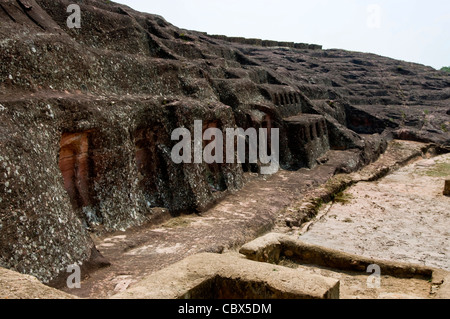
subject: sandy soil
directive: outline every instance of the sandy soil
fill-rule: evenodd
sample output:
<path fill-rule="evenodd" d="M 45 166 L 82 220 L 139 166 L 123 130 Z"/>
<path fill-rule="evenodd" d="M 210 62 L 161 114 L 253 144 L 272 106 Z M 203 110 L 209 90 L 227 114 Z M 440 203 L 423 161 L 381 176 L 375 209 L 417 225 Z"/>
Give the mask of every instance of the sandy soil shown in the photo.
<path fill-rule="evenodd" d="M 339 201 L 335 203 L 330 207 L 324 207 L 328 212 L 317 222 L 310 229 L 307 233 L 300 237 L 302 241 L 346 252 L 379 259 L 413 263 L 442 269 L 450 270 L 450 197 L 443 196 L 445 179 L 450 179 L 450 154 L 429 159 L 422 160 L 401 169 L 376 182 L 369 183 L 361 182 L 346 191 Z"/>

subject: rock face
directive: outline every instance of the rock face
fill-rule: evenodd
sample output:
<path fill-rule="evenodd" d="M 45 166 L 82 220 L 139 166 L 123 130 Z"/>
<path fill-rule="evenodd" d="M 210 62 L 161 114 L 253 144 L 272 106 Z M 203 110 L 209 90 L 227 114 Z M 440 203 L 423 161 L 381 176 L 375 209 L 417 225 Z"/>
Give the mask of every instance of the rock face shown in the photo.
<path fill-rule="evenodd" d="M 446 196 L 450 196 L 450 180 L 446 180 L 445 182 L 444 193 L 442 193 Z"/>
<path fill-rule="evenodd" d="M 195 255 L 147 277 L 127 290 L 112 297 L 112 299 L 253 299 L 339 299 L 340 293 L 340 284 L 339 280 L 323 276 L 307 274 L 300 271 L 274 265 L 250 261 L 238 256 L 227 254 L 221 255 L 204 253 Z"/>
<path fill-rule="evenodd" d="M 0 268 L 0 299 L 4 300 L 5 299 L 75 299 L 75 297 L 71 295 L 46 286 L 41 283 L 34 277 L 20 274 L 16 272 L 2 268 Z"/>
<path fill-rule="evenodd" d="M 312 167 L 316 165 L 316 161 L 330 149 L 328 131 L 324 117 L 319 115 L 303 115 L 292 117 L 285 120 L 287 124 L 288 140 L 290 144 L 289 147 L 292 151 L 293 157 L 298 168 L 305 167 Z"/>
<path fill-rule="evenodd" d="M 0 5 L 0 215 L 0 265 L 24 273 L 34 275 L 44 282 L 54 281 L 70 264 L 80 263 L 90 268 L 106 264 L 94 247 L 88 232 L 105 232 L 128 229 L 158 219 L 161 206 L 173 214 L 202 212 L 230 192 L 241 189 L 246 171 L 260 172 L 261 164 L 175 164 L 171 159 L 171 150 L 178 141 L 172 141 L 171 134 L 177 128 L 185 127 L 194 132 L 194 120 L 202 120 L 204 131 L 209 128 L 280 128 L 280 161 L 283 169 L 295 169 L 317 165 L 317 159 L 329 149 L 341 150 L 354 149 L 361 159 L 355 169 L 370 162 L 384 151 L 389 136 L 450 145 L 449 124 L 450 75 L 431 68 L 372 55 L 335 50 L 323 51 L 320 46 L 215 36 L 178 29 L 158 16 L 136 12 L 128 7 L 111 2 L 88 0 L 81 2 L 82 29 L 69 29 L 66 24 L 68 0 L 1 0 Z"/>

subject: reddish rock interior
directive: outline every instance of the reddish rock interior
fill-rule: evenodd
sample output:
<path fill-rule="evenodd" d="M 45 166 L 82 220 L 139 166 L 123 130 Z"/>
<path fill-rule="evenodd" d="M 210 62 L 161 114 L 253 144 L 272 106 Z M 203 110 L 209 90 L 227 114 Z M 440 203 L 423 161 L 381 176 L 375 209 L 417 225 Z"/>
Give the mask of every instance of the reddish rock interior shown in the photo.
<path fill-rule="evenodd" d="M 60 146 L 60 151 L 59 166 L 64 179 L 64 186 L 69 195 L 72 204 L 75 209 L 90 206 L 91 202 L 89 191 L 89 139 L 88 132 L 84 132 L 80 133 L 64 133 L 61 139 Z"/>

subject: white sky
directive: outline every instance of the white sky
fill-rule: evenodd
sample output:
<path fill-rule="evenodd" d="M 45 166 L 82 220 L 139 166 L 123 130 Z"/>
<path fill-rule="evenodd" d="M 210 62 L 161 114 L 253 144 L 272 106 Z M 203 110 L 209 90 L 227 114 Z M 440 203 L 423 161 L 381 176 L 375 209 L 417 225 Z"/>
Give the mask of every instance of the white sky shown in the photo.
<path fill-rule="evenodd" d="M 140 11 L 161 15 L 169 22 L 180 28 L 207 32 L 211 34 L 218 34 L 284 41 L 312 43 L 324 45 L 324 49 L 334 48 L 373 53 L 398 59 L 432 66 L 439 69 L 444 66 L 450 66 L 450 1 L 444 0 L 274 0 L 114 0 Z"/>

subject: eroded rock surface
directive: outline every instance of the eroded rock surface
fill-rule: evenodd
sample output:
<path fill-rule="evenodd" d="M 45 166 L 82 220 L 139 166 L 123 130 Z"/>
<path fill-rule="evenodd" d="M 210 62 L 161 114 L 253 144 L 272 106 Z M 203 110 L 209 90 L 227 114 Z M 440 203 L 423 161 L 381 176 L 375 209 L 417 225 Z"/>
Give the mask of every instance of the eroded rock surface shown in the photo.
<path fill-rule="evenodd" d="M 448 298 L 448 283 L 450 279 L 450 273 L 441 269 L 425 267 L 415 264 L 402 263 L 392 260 L 379 260 L 346 253 L 312 244 L 307 244 L 299 240 L 297 236 L 289 236 L 284 234 L 270 233 L 243 246 L 239 252 L 245 255 L 249 260 L 281 265 L 287 267 L 297 269 L 303 273 L 319 274 L 340 280 L 340 299 L 443 299 Z M 379 269 L 381 275 L 377 283 L 371 275 L 375 269 Z"/>
<path fill-rule="evenodd" d="M 75 299 L 76 297 L 49 287 L 45 286 L 34 277 L 28 275 L 24 275 L 13 271 L 2 268 L 0 268 L 0 299 L 4 300 L 5 299 Z"/>
<path fill-rule="evenodd" d="M 165 269 L 149 276 L 125 291 L 112 297 L 116 299 L 245 299 L 339 299 L 339 280 L 317 275 L 313 275 L 283 267 L 250 261 L 232 254 L 200 254 L 188 258 Z"/>
<path fill-rule="evenodd" d="M 365 54 L 335 50 L 323 51 L 320 46 L 218 37 L 177 28 L 158 16 L 141 13 L 109 1 L 87 0 L 79 3 L 82 14 L 82 29 L 68 29 L 66 24 L 68 0 L 1 0 L 0 5 L 0 214 L 0 265 L 32 275 L 47 283 L 56 280 L 69 264 L 80 263 L 90 269 L 107 264 L 99 255 L 90 237 L 91 232 L 101 233 L 127 229 L 161 220 L 161 207 L 173 215 L 204 211 L 244 184 L 244 172 L 259 172 L 262 164 L 248 165 L 229 164 L 219 165 L 195 164 L 176 165 L 169 157 L 175 142 L 170 138 L 174 128 L 185 127 L 193 131 L 194 120 L 202 120 L 207 128 L 280 128 L 280 158 L 282 169 L 291 170 L 326 163 L 326 157 L 315 161 L 330 149 L 353 152 L 352 165 L 344 165 L 351 171 L 371 162 L 386 149 L 386 141 L 393 136 L 448 145 L 450 138 L 448 133 L 449 75 L 423 66 Z"/>
<path fill-rule="evenodd" d="M 405 167 L 375 183 L 361 182 L 346 191 L 340 201 L 334 203 L 323 218 L 312 226 L 310 230 L 300 238 L 304 241 L 363 256 L 382 259 L 414 263 L 420 265 L 450 270 L 449 230 L 450 222 L 450 213 L 448 209 L 450 203 L 450 199 L 442 194 L 442 187 L 446 178 L 450 173 L 450 156 L 446 154 L 435 158 L 422 160 Z"/>

